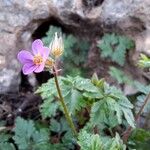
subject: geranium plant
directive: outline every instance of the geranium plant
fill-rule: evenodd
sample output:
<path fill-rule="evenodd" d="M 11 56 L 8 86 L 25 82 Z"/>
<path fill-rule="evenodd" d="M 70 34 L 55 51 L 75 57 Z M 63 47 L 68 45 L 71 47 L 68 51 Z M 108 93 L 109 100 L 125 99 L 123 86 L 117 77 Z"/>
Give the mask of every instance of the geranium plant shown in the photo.
<path fill-rule="evenodd" d="M 54 77 L 48 80 L 48 82 L 39 87 L 35 93 L 41 95 L 43 101 L 39 108 L 41 114 L 42 120 L 40 123 L 31 119 L 27 120 L 20 117 L 16 117 L 15 125 L 12 129 L 13 135 L 5 132 L 2 132 L 0 140 L 0 149 L 13 150 L 17 149 L 22 150 L 72 150 L 76 149 L 87 150 L 124 150 L 134 148 L 133 142 L 135 143 L 135 136 L 136 122 L 138 119 L 148 101 L 150 94 L 145 97 L 144 103 L 136 116 L 133 113 L 133 105 L 120 89 L 118 89 L 114 86 L 110 86 L 104 79 L 99 79 L 96 73 L 94 73 L 91 79 L 85 78 L 78 76 L 73 77 L 69 76 L 64 77 L 59 75 L 59 73 L 63 68 L 60 69 L 57 62 L 65 50 L 62 35 L 55 32 L 54 38 L 50 42 L 49 47 L 45 47 L 40 39 L 35 40 L 32 44 L 32 52 L 25 50 L 21 50 L 18 54 L 18 59 L 21 63 L 23 65 L 22 70 L 25 75 L 33 73 L 38 73 L 44 71 L 45 69 L 50 71 Z M 150 133 L 147 133 L 145 138 L 150 137 Z M 140 131 L 145 136 L 145 132 L 140 130 Z M 122 71 L 119 76 L 123 76 Z M 121 83 L 127 80 L 124 79 Z M 131 133 L 134 129 L 134 134 Z M 147 87 L 147 88 L 149 92 L 149 87 Z M 128 138 L 132 135 L 130 139 Z"/>

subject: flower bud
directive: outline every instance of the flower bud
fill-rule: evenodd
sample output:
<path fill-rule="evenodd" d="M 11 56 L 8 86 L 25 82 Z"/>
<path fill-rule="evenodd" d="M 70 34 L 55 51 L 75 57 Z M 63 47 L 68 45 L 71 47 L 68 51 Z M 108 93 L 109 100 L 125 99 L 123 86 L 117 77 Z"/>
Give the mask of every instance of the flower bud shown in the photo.
<path fill-rule="evenodd" d="M 48 58 L 50 59 L 47 59 L 45 63 L 45 67 L 50 68 L 52 68 L 54 64 L 54 60 L 52 58 Z"/>
<path fill-rule="evenodd" d="M 64 49 L 63 40 L 61 36 L 58 37 L 58 35 L 56 31 L 54 39 L 52 41 L 52 43 L 51 41 L 49 48 L 50 46 L 51 54 L 55 57 L 60 57 L 62 54 Z"/>

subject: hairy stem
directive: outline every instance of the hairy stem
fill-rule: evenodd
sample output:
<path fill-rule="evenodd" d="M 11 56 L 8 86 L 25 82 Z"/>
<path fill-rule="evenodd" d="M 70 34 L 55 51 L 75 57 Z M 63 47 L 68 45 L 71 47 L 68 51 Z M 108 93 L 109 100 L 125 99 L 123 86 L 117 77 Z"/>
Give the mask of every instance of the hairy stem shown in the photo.
<path fill-rule="evenodd" d="M 64 113 L 68 123 L 70 126 L 75 137 L 77 137 L 77 132 L 72 120 L 72 119 L 69 114 L 69 112 L 66 105 L 63 97 L 62 94 L 59 84 L 57 76 L 57 72 L 55 68 L 56 67 L 53 67 L 54 75 L 55 83 L 59 97 L 59 99 L 64 110 Z"/>
<path fill-rule="evenodd" d="M 140 117 L 141 113 L 143 112 L 144 108 L 148 102 L 148 101 L 150 98 L 150 93 L 146 96 L 146 100 L 145 98 L 144 102 L 139 111 L 135 117 L 135 122 L 137 122 Z M 130 125 L 124 133 L 123 138 L 123 140 L 126 144 L 127 142 L 132 130 L 132 128 Z"/>

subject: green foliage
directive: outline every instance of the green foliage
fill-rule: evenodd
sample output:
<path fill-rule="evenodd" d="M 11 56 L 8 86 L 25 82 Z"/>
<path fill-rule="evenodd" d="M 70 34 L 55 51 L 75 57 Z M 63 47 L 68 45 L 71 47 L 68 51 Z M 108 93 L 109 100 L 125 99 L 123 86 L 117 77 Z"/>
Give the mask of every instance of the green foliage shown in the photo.
<path fill-rule="evenodd" d="M 129 147 L 130 148 L 138 150 L 144 150 L 142 149 L 147 150 L 149 150 L 150 144 L 150 131 L 147 131 L 143 129 L 138 128 L 134 130 L 133 131 L 131 135 L 128 143 Z"/>
<path fill-rule="evenodd" d="M 106 146 L 106 150 L 108 149 L 109 150 L 126 150 L 126 145 L 124 145 L 122 140 L 121 140 L 119 135 L 117 133 L 115 137 L 116 138 L 111 139 L 111 141 L 109 141 L 109 142 Z"/>
<path fill-rule="evenodd" d="M 137 81 L 135 81 L 134 84 L 135 87 L 141 94 L 137 96 L 137 100 L 136 104 L 137 108 L 136 106 L 136 112 L 138 112 L 140 108 L 143 104 L 145 100 L 147 95 L 149 94 L 150 90 L 150 85 L 144 85 L 141 83 Z M 148 102 L 144 108 L 143 113 L 148 113 L 150 109 L 150 101 L 148 101 Z"/>
<path fill-rule="evenodd" d="M 130 77 L 126 75 L 123 71 L 115 67 L 110 67 L 109 74 L 110 74 L 112 78 L 116 79 L 119 84 L 125 83 L 130 84 L 132 84 L 132 81 Z"/>
<path fill-rule="evenodd" d="M 137 129 L 133 131 L 127 147 L 125 145 L 117 132 L 121 133 L 125 127 L 130 126 L 135 129 L 135 124 L 134 117 L 132 112 L 133 106 L 129 100 L 120 89 L 110 85 L 104 81 L 104 79 L 99 80 L 95 73 L 91 79 L 84 78 L 76 75 L 80 75 L 84 73 L 84 65 L 86 62 L 89 46 L 89 42 L 82 39 L 77 39 L 74 35 L 62 33 L 61 28 L 51 26 L 43 39 L 44 45 L 49 46 L 55 32 L 61 33 L 64 40 L 64 51 L 62 59 L 64 67 L 65 74 L 71 74 L 72 76 L 63 77 L 59 75 L 58 80 L 62 94 L 69 112 L 70 117 L 72 118 L 78 133 L 77 140 L 74 136 L 67 121 L 62 112 L 64 111 L 60 103 L 60 99 L 57 92 L 54 78 L 52 78 L 46 83 L 39 87 L 36 93 L 41 95 L 43 101 L 39 107 L 42 118 L 47 120 L 41 122 L 30 120 L 26 120 L 20 117 L 16 119 L 13 130 L 7 133 L 0 133 L 0 149 L 13 150 L 17 149 L 22 150 L 74 150 L 79 145 L 81 150 L 121 150 L 132 149 L 143 150 L 141 149 L 149 150 L 150 133 L 141 129 Z M 126 37 L 115 34 L 107 34 L 102 38 L 102 42 L 97 45 L 101 50 L 101 56 L 105 58 L 109 58 L 114 62 L 118 63 L 121 66 L 125 65 L 126 52 L 134 47 L 133 41 Z M 137 88 L 141 95 L 137 97 L 138 101 L 141 104 L 150 90 L 150 86 L 146 86 L 136 81 L 132 81 L 132 78 L 125 75 L 123 71 L 114 67 L 110 67 L 109 74 L 118 81 L 119 84 L 127 83 Z M 145 55 L 141 55 L 141 59 L 139 65 L 148 69 L 150 60 Z M 150 108 L 146 107 L 147 111 Z"/>
<path fill-rule="evenodd" d="M 15 148 L 13 144 L 9 142 L 9 140 L 11 137 L 11 136 L 7 134 L 2 132 L 0 135 L 0 150 L 15 150 Z"/>
<path fill-rule="evenodd" d="M 68 131 L 68 125 L 65 118 L 61 117 L 59 121 L 58 121 L 55 119 L 51 119 L 50 124 L 50 130 L 57 133 L 62 134 L 64 132 Z"/>
<path fill-rule="evenodd" d="M 145 85 L 137 81 L 134 81 L 134 85 L 137 90 L 142 93 L 146 95 L 147 94 L 150 92 L 150 83 L 149 85 Z"/>
<path fill-rule="evenodd" d="M 62 138 L 60 143 L 59 144 L 59 148 L 58 145 L 54 145 L 57 147 L 60 149 L 60 148 L 63 149 L 70 149 L 70 150 L 74 149 L 74 146 L 75 140 L 73 136 L 72 132 L 68 125 L 68 123 L 67 123 L 65 118 L 61 117 L 59 121 L 55 119 L 51 119 L 50 126 L 50 131 L 57 133 L 59 137 L 62 135 L 64 135 L 60 138 Z"/>
<path fill-rule="evenodd" d="M 142 105 L 143 105 L 145 99 L 147 94 L 150 92 L 150 85 L 145 85 L 139 82 L 134 80 L 129 76 L 128 76 L 122 71 L 114 67 L 110 67 L 110 71 L 109 72 L 112 77 L 116 79 L 119 84 L 125 84 L 123 83 L 130 85 L 138 91 L 136 92 L 141 94 L 137 96 L 136 97 L 136 109 L 135 107 L 136 113 L 137 113 Z M 149 112 L 150 108 L 150 103 L 148 102 L 146 106 L 144 108 L 143 112 Z"/>
<path fill-rule="evenodd" d="M 93 135 L 86 132 L 87 131 L 84 131 L 80 132 L 80 133 L 78 137 L 78 144 L 80 145 L 81 149 L 82 150 L 103 150 L 103 145 L 102 141 L 101 141 L 99 136 L 98 134 L 94 135 L 93 133 Z"/>
<path fill-rule="evenodd" d="M 49 142 L 49 137 L 48 130 L 44 129 L 40 129 L 39 132 L 35 127 L 35 125 L 33 121 L 31 120 L 27 121 L 19 117 L 16 120 L 15 126 L 14 130 L 15 134 L 13 138 L 16 144 L 18 145 L 19 149 L 20 150 L 41 150 L 41 148 L 42 147 L 43 147 L 42 149 L 44 150 L 48 150 L 49 143 L 48 140 Z"/>
<path fill-rule="evenodd" d="M 54 83 L 54 79 L 50 79 L 47 83 L 44 84 L 40 87 L 39 88 L 36 92 L 36 93 L 40 93 L 44 101 L 45 102 L 41 105 L 40 109 L 41 115 L 42 113 L 43 118 L 55 116 L 56 112 L 56 111 L 59 107 L 59 105 L 58 101 L 54 101 L 54 100 L 59 98 L 58 97 L 55 84 Z M 59 79 L 59 83 L 60 81 L 62 79 Z"/>
<path fill-rule="evenodd" d="M 81 110 L 81 108 L 85 107 L 86 105 L 86 100 L 87 94 L 92 92 L 95 93 L 96 91 L 98 92 L 96 87 L 93 85 L 89 79 L 85 79 L 78 76 L 73 78 L 74 77 L 67 76 L 69 77 L 59 77 L 59 83 L 62 90 L 63 97 L 65 98 L 66 104 L 68 107 L 70 114 L 75 114 L 75 112 Z M 51 104 L 53 105 L 53 103 L 57 103 L 57 109 L 62 109 L 59 107 L 58 100 L 58 95 L 56 90 L 55 87 L 54 79 L 50 79 L 47 83 L 42 85 L 36 92 L 36 93 L 40 93 L 43 99 L 44 99 L 44 103 L 41 106 L 41 111 L 43 116 L 46 117 L 48 114 L 50 115 L 48 116 L 55 115 L 48 112 L 55 112 L 50 110 L 52 110 L 55 108 L 51 107 Z M 101 94 L 96 94 L 99 95 Z M 49 103 L 50 101 L 51 103 Z M 46 107 L 43 107 L 44 106 Z"/>
<path fill-rule="evenodd" d="M 90 121 L 95 125 L 103 124 L 112 127 L 123 123 L 123 117 L 128 123 L 128 124 L 134 127 L 134 118 L 131 110 L 133 106 L 127 98 L 123 94 L 120 90 L 110 86 L 102 80 L 95 81 L 95 85 L 88 79 L 79 77 L 79 76 L 72 78 L 74 77 L 67 76 L 69 77 L 59 77 L 59 81 L 63 96 L 66 101 L 66 105 L 68 106 L 70 114 L 75 115 L 77 111 L 79 111 L 87 106 L 91 106 L 91 117 Z M 52 111 L 47 111 L 48 110 L 54 109 L 50 106 L 59 101 L 56 98 L 58 97 L 57 93 L 54 89 L 55 86 L 54 79 L 50 79 L 47 83 L 42 85 L 37 91 L 38 94 L 39 92 L 44 99 L 44 103 L 43 103 L 41 107 L 43 116 L 47 116 L 49 112 L 54 112 Z M 46 111 L 43 105 L 48 105 Z M 50 113 L 49 116 L 54 115 L 56 115 Z M 59 108 L 61 110 L 58 104 L 57 109 Z M 48 102 L 52 102 L 48 104 Z"/>
<path fill-rule="evenodd" d="M 116 137 L 111 139 L 109 138 L 100 137 L 98 134 L 92 134 L 88 133 L 84 130 L 80 132 L 78 138 L 78 144 L 80 145 L 81 149 L 82 150 L 125 150 L 126 148 L 126 147 L 123 143 L 123 142 L 120 138 L 118 134 L 116 134 Z"/>
<path fill-rule="evenodd" d="M 65 64 L 63 68 L 64 73 L 67 74 L 73 75 L 73 76 L 82 74 L 84 69 L 83 66 L 84 62 L 85 63 L 89 47 L 89 43 L 86 41 L 82 39 L 78 39 L 74 36 L 72 34 L 68 34 L 68 35 L 62 32 L 61 28 L 53 26 L 50 26 L 50 27 L 47 33 L 46 32 L 46 37 L 45 37 L 42 39 L 45 45 L 48 46 L 52 40 L 53 36 L 55 32 L 62 33 L 62 35 L 64 42 L 64 52 L 62 58 L 63 64 Z"/>
<path fill-rule="evenodd" d="M 124 65 L 125 61 L 126 54 L 127 50 L 128 50 L 134 47 L 134 45 L 133 41 L 128 38 L 124 36 L 120 36 L 113 33 L 114 34 L 105 34 L 102 39 L 102 42 L 97 45 L 101 50 L 101 56 L 107 58 L 109 58 L 113 61 L 117 63 L 122 66 Z"/>
<path fill-rule="evenodd" d="M 56 149 L 64 150 L 68 149 L 73 150 L 74 148 L 74 144 L 73 146 L 74 140 L 74 138 L 70 129 L 65 119 L 63 118 L 60 119 L 60 122 L 54 119 L 51 120 L 49 130 L 45 128 L 36 129 L 35 124 L 32 120 L 27 121 L 19 117 L 16 120 L 14 132 L 15 134 L 13 137 L 14 140 L 17 145 L 18 145 L 19 149 L 20 150 L 58 150 Z M 54 144 L 51 143 L 49 137 L 51 132 L 55 132 L 56 133 L 60 136 L 61 134 L 63 135 L 60 143 Z M 4 138 L 3 139 L 2 144 L 0 141 L 0 146 L 13 146 L 12 144 L 8 143 L 6 143 L 8 139 L 7 136 L 8 135 L 2 135 L 0 136 Z M 15 150 L 13 149 L 7 149 L 10 150 Z"/>
<path fill-rule="evenodd" d="M 141 55 L 138 65 L 143 68 L 150 68 L 150 57 L 149 59 L 146 55 L 142 54 Z"/>
<path fill-rule="evenodd" d="M 103 82 L 103 84 L 99 84 L 102 86 L 97 85 L 103 96 L 100 100 L 94 103 L 91 110 L 91 123 L 93 123 L 93 125 L 98 125 L 103 124 L 107 126 L 105 127 L 114 127 L 118 124 L 122 124 L 123 122 L 123 118 L 125 118 L 129 125 L 133 127 L 135 127 L 134 122 L 134 118 L 131 110 L 133 107 L 133 106 L 127 98 L 128 97 L 125 97 L 121 91 L 112 86 L 110 87 L 107 83 Z M 99 81 L 96 82 L 100 83 Z"/>

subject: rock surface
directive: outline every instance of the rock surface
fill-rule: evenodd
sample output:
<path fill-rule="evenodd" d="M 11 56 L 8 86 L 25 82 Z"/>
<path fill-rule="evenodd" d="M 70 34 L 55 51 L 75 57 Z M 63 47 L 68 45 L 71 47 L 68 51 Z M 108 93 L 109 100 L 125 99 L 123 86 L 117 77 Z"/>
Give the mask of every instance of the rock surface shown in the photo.
<path fill-rule="evenodd" d="M 54 18 L 63 26 L 70 29 L 71 32 L 76 32 L 79 36 L 82 35 L 93 37 L 97 35 L 101 35 L 105 32 L 113 32 L 113 31 L 125 34 L 131 37 L 136 40 L 136 51 L 143 51 L 150 55 L 150 51 L 147 50 L 150 49 L 150 1 L 148 0 L 107 0 L 0 0 L 0 65 L 0 93 L 11 91 L 17 91 L 19 86 L 20 78 L 20 71 L 21 67 L 16 58 L 17 53 L 21 49 L 29 49 L 31 45 L 32 39 L 32 35 L 37 28 L 38 28 L 40 24 L 50 19 L 50 18 Z"/>

